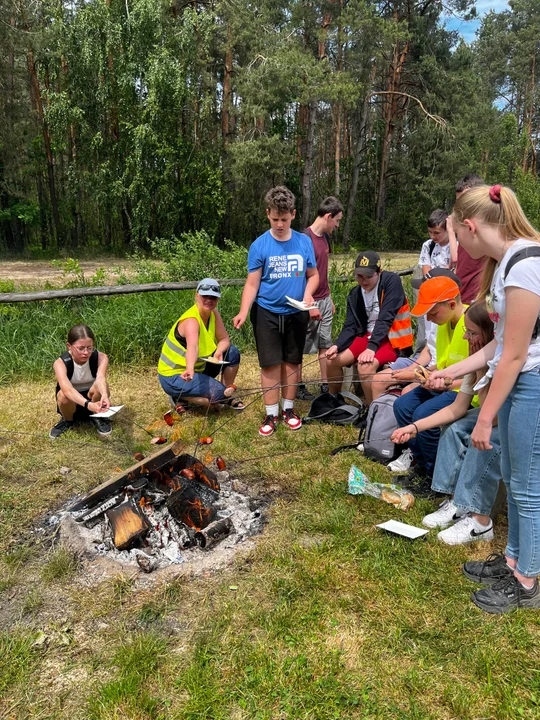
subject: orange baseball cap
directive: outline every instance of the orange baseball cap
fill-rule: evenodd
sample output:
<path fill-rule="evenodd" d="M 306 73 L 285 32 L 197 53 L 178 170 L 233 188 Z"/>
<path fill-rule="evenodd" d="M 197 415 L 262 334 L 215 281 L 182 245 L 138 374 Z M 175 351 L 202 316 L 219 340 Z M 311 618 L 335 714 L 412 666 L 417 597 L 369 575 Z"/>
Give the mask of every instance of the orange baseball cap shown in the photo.
<path fill-rule="evenodd" d="M 421 284 L 417 302 L 411 311 L 411 315 L 416 316 L 423 316 L 433 308 L 435 304 L 455 299 L 460 294 L 460 290 L 456 282 L 445 276 L 439 276 L 427 280 Z"/>

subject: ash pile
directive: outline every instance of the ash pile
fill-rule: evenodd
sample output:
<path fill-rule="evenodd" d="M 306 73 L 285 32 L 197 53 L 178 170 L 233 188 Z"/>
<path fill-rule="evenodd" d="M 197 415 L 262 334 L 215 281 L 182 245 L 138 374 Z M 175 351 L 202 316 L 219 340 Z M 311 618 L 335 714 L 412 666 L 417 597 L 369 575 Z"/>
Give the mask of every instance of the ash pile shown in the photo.
<path fill-rule="evenodd" d="M 232 548 L 263 529 L 266 500 L 239 492 L 238 481 L 232 479 L 226 470 L 203 465 L 197 458 L 188 454 L 178 454 L 178 448 L 173 444 L 101 485 L 60 514 L 60 535 L 65 544 L 88 558 L 106 556 L 123 564 L 138 566 L 146 573 L 175 564 L 193 561 L 217 547 Z M 224 467 L 224 462 L 219 458 L 219 466 Z"/>

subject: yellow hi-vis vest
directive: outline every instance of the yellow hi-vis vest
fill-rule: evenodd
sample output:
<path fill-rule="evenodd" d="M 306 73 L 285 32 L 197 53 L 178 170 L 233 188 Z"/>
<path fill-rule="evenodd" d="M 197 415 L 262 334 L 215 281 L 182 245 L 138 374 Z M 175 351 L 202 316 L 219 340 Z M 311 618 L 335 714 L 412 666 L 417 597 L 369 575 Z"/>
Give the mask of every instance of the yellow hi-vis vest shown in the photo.
<path fill-rule="evenodd" d="M 199 324 L 199 333 L 198 354 L 199 358 L 211 356 L 216 349 L 217 345 L 215 335 L 215 314 L 211 314 L 207 330 L 196 305 L 192 305 L 172 326 L 163 345 L 158 365 L 158 374 L 166 377 L 181 374 L 186 370 L 186 356 L 187 348 L 179 343 L 175 335 L 177 324 L 188 318 L 195 318 Z M 195 364 L 195 372 L 201 372 L 205 366 L 205 360 L 198 360 Z"/>

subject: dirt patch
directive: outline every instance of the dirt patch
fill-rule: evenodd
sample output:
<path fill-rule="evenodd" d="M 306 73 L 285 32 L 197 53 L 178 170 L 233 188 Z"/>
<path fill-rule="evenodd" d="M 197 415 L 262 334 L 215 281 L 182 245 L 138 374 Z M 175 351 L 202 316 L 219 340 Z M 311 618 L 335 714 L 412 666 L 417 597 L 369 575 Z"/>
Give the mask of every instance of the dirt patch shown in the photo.
<path fill-rule="evenodd" d="M 67 282 L 74 279 L 73 275 L 66 276 L 61 267 L 57 267 L 48 261 L 16 261 L 4 260 L 0 265 L 0 280 L 6 281 L 11 280 L 17 285 L 42 285 L 47 282 L 56 285 L 63 285 Z M 121 273 L 129 274 L 133 269 L 133 263 L 124 259 L 107 258 L 102 260 L 86 261 L 78 262 L 85 277 L 90 279 L 100 268 L 105 268 L 107 272 L 107 278 L 104 284 L 114 284 Z"/>

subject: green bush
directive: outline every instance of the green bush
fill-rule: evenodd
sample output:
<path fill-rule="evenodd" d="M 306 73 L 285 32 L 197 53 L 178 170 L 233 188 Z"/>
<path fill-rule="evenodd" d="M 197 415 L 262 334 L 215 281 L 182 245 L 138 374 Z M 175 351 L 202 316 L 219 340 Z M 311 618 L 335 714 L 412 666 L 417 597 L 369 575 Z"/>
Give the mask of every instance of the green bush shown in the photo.
<path fill-rule="evenodd" d="M 136 274 L 138 282 L 181 281 L 193 281 L 208 277 L 215 277 L 219 279 L 243 278 L 246 274 L 248 249 L 236 245 L 229 240 L 225 240 L 225 247 L 221 248 L 214 244 L 208 234 L 204 231 L 184 233 L 180 238 L 159 238 L 151 243 L 152 255 L 155 259 L 163 261 L 164 265 L 160 266 L 136 256 Z"/>

